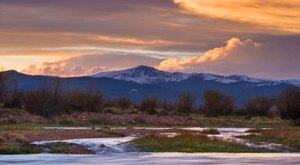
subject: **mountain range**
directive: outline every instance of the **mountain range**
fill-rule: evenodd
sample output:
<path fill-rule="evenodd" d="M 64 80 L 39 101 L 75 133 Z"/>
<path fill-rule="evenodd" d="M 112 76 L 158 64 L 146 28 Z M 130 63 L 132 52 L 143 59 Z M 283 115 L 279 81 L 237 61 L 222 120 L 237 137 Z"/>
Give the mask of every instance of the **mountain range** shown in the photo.
<path fill-rule="evenodd" d="M 164 82 L 180 82 L 189 78 L 194 77 L 200 77 L 204 79 L 202 80 L 214 81 L 222 83 L 232 83 L 243 82 L 256 83 L 256 85 L 274 85 L 282 83 L 298 86 L 300 87 L 300 80 L 278 80 L 262 79 L 252 78 L 247 76 L 239 75 L 235 75 L 225 76 L 217 75 L 206 73 L 190 73 L 192 74 L 177 72 L 169 72 L 158 70 L 152 67 L 142 65 L 137 67 L 124 70 L 107 72 L 103 72 L 90 77 L 98 78 L 105 77 L 114 79 L 119 80 L 130 81 L 135 82 L 141 84 L 152 84 Z"/>
<path fill-rule="evenodd" d="M 64 78 L 48 76 L 38 76 L 28 75 L 14 71 L 6 71 L 5 73 L 10 80 L 10 84 L 14 82 L 13 86 L 17 86 L 18 90 L 25 91 L 29 91 L 44 88 L 49 88 L 55 82 L 59 82 L 63 84 L 67 91 L 78 88 L 85 90 L 91 87 L 101 90 L 106 98 L 113 98 L 123 96 L 128 97 L 136 102 L 141 101 L 145 96 L 154 95 L 158 96 L 162 99 L 166 99 L 175 100 L 181 92 L 189 92 L 195 95 L 198 103 L 200 103 L 202 94 L 206 89 L 213 89 L 221 91 L 233 97 L 239 105 L 243 105 L 248 98 L 258 96 L 270 96 L 280 94 L 282 90 L 289 86 L 295 86 L 300 87 L 300 80 L 278 80 L 260 79 L 237 75 L 225 76 L 203 73 L 190 73 L 192 74 L 177 72 L 167 72 L 146 66 L 139 66 L 134 68 L 119 71 L 105 72 L 89 76 Z"/>

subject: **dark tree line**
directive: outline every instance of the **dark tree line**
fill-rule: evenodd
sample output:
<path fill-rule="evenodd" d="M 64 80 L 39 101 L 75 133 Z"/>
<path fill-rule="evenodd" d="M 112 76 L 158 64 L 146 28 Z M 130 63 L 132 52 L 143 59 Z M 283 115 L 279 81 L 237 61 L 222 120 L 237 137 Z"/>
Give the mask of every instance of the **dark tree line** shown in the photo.
<path fill-rule="evenodd" d="M 234 115 L 263 116 L 271 116 L 278 115 L 283 118 L 295 120 L 300 119 L 300 89 L 296 87 L 289 87 L 282 92 L 278 97 L 270 97 L 260 96 L 253 98 L 249 98 L 242 109 L 238 109 L 233 98 L 226 94 L 216 90 L 205 90 L 202 96 L 202 102 L 200 106 L 195 105 L 195 96 L 188 92 L 181 93 L 176 100 L 162 100 L 156 96 L 150 96 L 146 97 L 139 103 L 134 103 L 128 98 L 122 97 L 105 100 L 102 93 L 91 85 L 85 90 L 80 89 L 68 90 L 65 84 L 58 78 L 49 83 L 49 85 L 37 90 L 26 92 L 21 92 L 17 90 L 17 81 L 14 81 L 15 85 L 13 83 L 14 89 L 7 93 L 7 84 L 11 85 L 4 73 L 0 71 L 0 102 L 4 103 L 4 107 L 9 108 L 23 108 L 30 113 L 40 115 L 45 117 L 49 117 L 66 113 L 79 112 L 97 112 L 101 113 L 108 112 L 113 113 L 113 110 L 105 111 L 111 107 L 123 111 L 135 109 L 134 113 L 160 114 L 162 115 L 177 114 L 187 115 L 195 112 L 202 113 L 206 116 Z"/>

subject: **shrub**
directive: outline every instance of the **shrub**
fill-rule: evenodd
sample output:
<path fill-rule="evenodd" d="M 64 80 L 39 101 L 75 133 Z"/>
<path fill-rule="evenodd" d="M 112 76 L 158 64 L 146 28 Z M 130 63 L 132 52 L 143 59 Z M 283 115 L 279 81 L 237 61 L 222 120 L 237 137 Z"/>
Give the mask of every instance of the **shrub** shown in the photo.
<path fill-rule="evenodd" d="M 85 111 L 94 112 L 102 112 L 103 108 L 103 96 L 101 92 L 97 90 L 95 90 L 91 89 L 87 91 L 85 101 L 86 105 L 85 106 Z"/>
<path fill-rule="evenodd" d="M 123 109 L 127 109 L 132 108 L 132 104 L 131 100 L 125 97 L 118 97 L 120 98 L 116 98 L 112 100 L 111 101 L 111 106 Z"/>
<path fill-rule="evenodd" d="M 13 93 L 6 96 L 4 100 L 4 107 L 7 108 L 16 108 L 20 109 L 22 108 L 22 104 L 23 94 L 22 92 L 13 92 Z"/>
<path fill-rule="evenodd" d="M 224 94 L 218 91 L 212 90 L 207 90 L 204 92 L 203 99 L 203 104 L 202 109 L 205 115 L 208 116 L 228 115 L 231 114 L 234 109 L 235 105 L 234 101 L 231 97 Z"/>
<path fill-rule="evenodd" d="M 191 113 L 193 106 L 193 105 L 195 101 L 195 96 L 189 93 L 185 92 L 186 93 L 181 93 L 177 101 L 177 108 L 178 112 L 183 114 L 187 114 Z"/>
<path fill-rule="evenodd" d="M 40 91 L 34 91 L 26 93 L 24 97 L 24 102 L 25 110 L 33 114 L 40 115 L 45 117 L 48 115 L 51 105 L 51 99 L 52 97 L 50 93 L 43 90 L 38 90 Z"/>
<path fill-rule="evenodd" d="M 102 93 L 96 90 L 91 90 L 83 91 L 79 89 L 77 89 L 72 91 L 67 94 L 67 98 L 68 98 L 66 102 L 67 111 L 77 111 L 84 112 L 82 111 L 89 112 L 100 112 L 102 111 L 103 103 L 103 98 Z"/>
<path fill-rule="evenodd" d="M 23 103 L 24 103 L 25 110 L 33 114 L 39 115 L 45 117 L 47 117 L 55 115 L 59 115 L 63 113 L 64 113 L 64 103 L 65 103 L 64 99 L 65 99 L 63 95 L 56 96 L 51 93 L 51 92 L 44 90 L 39 90 L 35 91 L 29 92 L 24 95 Z"/>
<path fill-rule="evenodd" d="M 159 102 L 159 98 L 155 96 L 149 96 L 151 97 L 146 97 L 140 104 L 139 109 L 141 112 L 145 112 L 149 114 L 155 114 L 157 113 L 156 110 L 158 108 Z"/>
<path fill-rule="evenodd" d="M 76 89 L 68 93 L 67 107 L 68 111 L 85 111 L 86 101 L 85 102 L 86 98 L 86 94 L 83 91 L 79 89 Z"/>
<path fill-rule="evenodd" d="M 300 119 L 300 88 L 294 87 L 289 87 L 283 91 L 279 99 L 278 103 L 278 107 L 280 111 L 281 117 L 285 119 L 290 119 L 295 120 Z"/>
<path fill-rule="evenodd" d="M 233 115 L 240 116 L 247 116 L 248 115 L 248 111 L 246 109 L 242 108 L 243 109 L 235 109 L 232 113 Z"/>
<path fill-rule="evenodd" d="M 172 101 L 165 99 L 160 103 L 160 107 L 166 111 L 168 112 L 173 111 L 176 109 L 176 106 L 173 101 Z"/>
<path fill-rule="evenodd" d="M 252 116 L 269 116 L 270 114 L 270 109 L 272 108 L 273 104 L 273 100 L 267 97 L 260 96 L 260 97 L 253 98 L 248 100 L 246 104 L 245 108 L 248 114 Z"/>

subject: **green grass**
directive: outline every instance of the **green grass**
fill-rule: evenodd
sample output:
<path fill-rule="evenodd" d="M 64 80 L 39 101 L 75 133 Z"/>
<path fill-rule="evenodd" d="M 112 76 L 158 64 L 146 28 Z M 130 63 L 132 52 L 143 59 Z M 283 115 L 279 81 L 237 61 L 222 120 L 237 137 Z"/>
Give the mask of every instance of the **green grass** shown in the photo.
<path fill-rule="evenodd" d="M 25 145 L 21 146 L 17 145 L 2 145 L 4 146 L 0 146 L 0 154 L 32 154 L 41 153 L 42 151 L 41 149 L 34 145 Z"/>
<path fill-rule="evenodd" d="M 234 153 L 245 152 L 269 152 L 266 150 L 251 148 L 241 144 L 230 142 L 226 142 L 219 139 L 212 139 L 202 134 L 194 134 L 188 133 L 190 134 L 182 134 L 178 136 L 172 137 L 168 137 L 156 135 L 151 135 L 139 138 L 134 140 L 130 142 L 132 144 L 142 152 L 189 152 L 187 153 L 194 152 L 230 152 Z"/>
<path fill-rule="evenodd" d="M 82 145 L 70 143 L 58 142 L 54 142 L 56 143 L 49 143 L 44 146 L 45 147 L 48 149 L 48 153 L 57 154 L 69 154 L 76 153 L 89 154 L 94 153 L 94 152 L 87 149 Z"/>
<path fill-rule="evenodd" d="M 260 142 L 275 143 L 282 144 L 286 146 L 294 148 L 300 150 L 300 128 L 286 128 L 284 129 L 271 129 L 263 130 L 261 133 L 257 134 L 250 135 L 244 136 L 239 136 L 239 138 L 247 139 L 251 141 L 259 143 Z"/>
<path fill-rule="evenodd" d="M 270 128 L 277 127 L 286 127 L 292 125 L 292 122 L 287 120 L 283 120 L 277 117 L 278 118 L 258 117 L 253 117 L 250 119 L 248 119 L 244 116 L 229 116 L 209 117 L 205 117 L 204 115 L 196 114 L 191 114 L 192 119 L 196 120 L 199 124 L 200 125 L 204 127 L 272 127 Z"/>

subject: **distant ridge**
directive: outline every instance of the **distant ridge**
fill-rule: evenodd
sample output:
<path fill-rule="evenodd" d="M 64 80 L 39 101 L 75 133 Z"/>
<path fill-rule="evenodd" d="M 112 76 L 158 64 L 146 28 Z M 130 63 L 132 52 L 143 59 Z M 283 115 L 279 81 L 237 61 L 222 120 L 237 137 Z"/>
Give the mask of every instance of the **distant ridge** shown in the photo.
<path fill-rule="evenodd" d="M 276 80 L 264 79 L 252 78 L 247 76 L 241 75 L 236 75 L 224 76 L 206 73 L 192 73 L 192 74 L 177 72 L 168 72 L 159 70 L 148 66 L 141 65 L 136 67 L 124 70 L 115 71 L 99 73 L 90 77 L 98 78 L 105 77 L 114 79 L 119 80 L 130 81 L 142 84 L 151 84 L 163 82 L 180 82 L 184 80 L 188 79 L 192 77 L 199 77 L 205 80 L 209 81 L 213 81 L 226 84 L 231 83 L 245 82 L 254 83 L 260 86 L 268 86 L 277 85 L 281 83 L 284 83 L 300 87 L 300 80 Z"/>
<path fill-rule="evenodd" d="M 178 72 L 167 72 L 158 70 L 152 67 L 140 65 L 136 67 L 129 69 L 117 71 L 107 72 L 97 74 L 92 76 L 97 78 L 102 77 L 106 77 L 116 79 L 118 80 L 131 81 L 138 83 L 145 84 L 149 84 L 161 82 L 168 82 L 170 81 L 179 82 L 188 78 L 192 75 Z"/>

